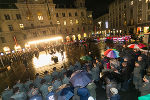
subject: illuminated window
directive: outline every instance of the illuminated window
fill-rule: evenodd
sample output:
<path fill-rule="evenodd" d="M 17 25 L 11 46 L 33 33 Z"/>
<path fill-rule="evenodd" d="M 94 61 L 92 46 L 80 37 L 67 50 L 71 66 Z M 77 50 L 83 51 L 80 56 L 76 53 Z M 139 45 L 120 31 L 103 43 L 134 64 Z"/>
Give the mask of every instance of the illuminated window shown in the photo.
<path fill-rule="evenodd" d="M 70 24 L 73 25 L 73 20 L 70 20 Z"/>
<path fill-rule="evenodd" d="M 65 26 L 67 23 L 65 19 L 64 24 Z"/>
<path fill-rule="evenodd" d="M 79 24 L 79 22 L 80 21 L 76 20 L 76 24 Z"/>
<path fill-rule="evenodd" d="M 24 25 L 23 24 L 19 24 L 20 28 L 24 28 Z"/>
<path fill-rule="evenodd" d="M 92 15 L 87 16 L 90 18 L 92 18 Z"/>
<path fill-rule="evenodd" d="M 134 3 L 134 1 L 131 1 L 130 5 L 133 5 Z"/>
<path fill-rule="evenodd" d="M 41 13 L 38 13 L 38 20 L 43 20 L 43 17 Z"/>
<path fill-rule="evenodd" d="M 60 21 L 57 21 L 57 24 L 60 25 Z"/>

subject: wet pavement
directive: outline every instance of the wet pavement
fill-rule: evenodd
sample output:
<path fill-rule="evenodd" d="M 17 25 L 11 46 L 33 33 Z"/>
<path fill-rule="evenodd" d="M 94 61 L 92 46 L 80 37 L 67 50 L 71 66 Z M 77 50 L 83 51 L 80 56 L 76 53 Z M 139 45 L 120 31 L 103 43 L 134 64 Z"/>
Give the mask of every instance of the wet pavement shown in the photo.
<path fill-rule="evenodd" d="M 26 69 L 22 62 L 18 61 L 19 62 L 13 62 L 10 70 L 6 72 L 2 73 L 0 73 L 0 93 L 8 86 L 12 87 L 16 82 L 16 81 L 20 79 L 23 83 L 24 82 L 30 77 L 33 80 L 36 73 L 40 73 L 41 77 L 43 74 L 43 72 L 47 70 L 47 72 L 48 70 L 51 74 L 53 67 L 57 67 L 58 72 L 61 67 L 62 66 L 69 67 L 69 63 L 75 64 L 75 63 L 78 59 L 82 64 L 82 62 L 80 59 L 80 57 L 85 56 L 86 53 L 84 47 L 65 47 L 65 50 L 63 54 L 64 55 L 64 59 L 62 58 L 61 53 L 57 52 L 55 53 L 57 54 L 53 55 L 58 57 L 58 61 L 59 62 L 55 63 L 51 60 L 52 55 L 46 53 L 45 51 L 41 52 L 40 53 L 38 58 L 35 57 L 35 56 L 30 60 L 28 61 L 28 65 L 29 69 L 27 71 Z M 104 53 L 104 43 L 100 43 L 98 44 L 92 43 L 90 46 L 92 52 L 95 56 L 100 57 L 100 55 Z M 131 86 L 132 89 L 129 91 L 125 92 L 121 92 L 121 100 L 137 100 L 136 98 L 137 94 L 137 90 L 136 92 L 132 87 L 134 86 Z M 106 95 L 105 90 L 101 87 L 102 85 L 100 84 L 98 85 L 97 86 L 97 90 L 96 88 L 97 94 L 97 100 L 106 100 Z"/>

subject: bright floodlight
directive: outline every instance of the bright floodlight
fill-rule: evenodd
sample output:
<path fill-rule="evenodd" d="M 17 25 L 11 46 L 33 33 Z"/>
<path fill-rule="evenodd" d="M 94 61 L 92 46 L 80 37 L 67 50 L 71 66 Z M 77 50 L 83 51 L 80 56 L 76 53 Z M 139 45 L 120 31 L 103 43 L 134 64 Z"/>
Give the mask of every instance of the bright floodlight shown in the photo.
<path fill-rule="evenodd" d="M 55 38 L 50 38 L 41 40 L 31 41 L 27 43 L 29 44 L 36 44 L 44 42 L 54 41 L 64 39 L 61 37 L 53 37 Z"/>

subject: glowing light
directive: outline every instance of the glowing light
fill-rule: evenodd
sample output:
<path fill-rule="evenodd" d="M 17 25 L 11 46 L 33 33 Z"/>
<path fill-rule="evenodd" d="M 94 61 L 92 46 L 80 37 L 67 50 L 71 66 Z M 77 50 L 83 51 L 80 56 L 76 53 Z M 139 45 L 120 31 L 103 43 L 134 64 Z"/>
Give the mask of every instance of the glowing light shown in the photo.
<path fill-rule="evenodd" d="M 10 48 L 9 47 L 5 47 L 2 49 L 6 52 L 10 52 Z"/>
<path fill-rule="evenodd" d="M 59 57 L 58 58 L 58 62 L 62 62 L 63 61 L 63 57 L 62 57 L 61 53 L 57 52 L 54 54 L 52 55 L 44 53 L 46 52 L 42 52 L 40 53 L 38 58 L 34 57 L 32 61 L 33 61 L 33 64 L 35 68 L 40 68 L 46 66 L 48 66 L 54 64 L 54 61 L 52 61 L 52 57 L 55 56 Z M 66 59 L 66 54 L 64 51 L 63 56 L 64 54 L 64 59 Z"/>
<path fill-rule="evenodd" d="M 5 55 L 3 54 L 5 53 L 0 53 L 1 56 Z"/>
<path fill-rule="evenodd" d="M 21 46 L 19 45 L 15 45 L 14 49 L 17 51 L 22 51 Z"/>
<path fill-rule="evenodd" d="M 88 34 L 84 33 L 84 37 L 87 37 L 87 35 Z"/>
<path fill-rule="evenodd" d="M 68 35 L 66 38 L 67 41 L 70 41 L 70 37 Z"/>
<path fill-rule="evenodd" d="M 81 36 L 82 35 L 78 34 L 78 40 L 81 40 Z"/>
<path fill-rule="evenodd" d="M 30 45 L 29 44 L 25 44 L 25 48 L 30 48 Z"/>
<path fill-rule="evenodd" d="M 61 37 L 53 37 L 55 38 L 51 38 L 40 40 L 32 41 L 28 42 L 29 45 L 34 44 L 36 44 L 44 42 L 54 41 L 64 39 Z"/>
<path fill-rule="evenodd" d="M 72 36 L 73 40 L 77 39 L 76 38 L 75 35 Z"/>

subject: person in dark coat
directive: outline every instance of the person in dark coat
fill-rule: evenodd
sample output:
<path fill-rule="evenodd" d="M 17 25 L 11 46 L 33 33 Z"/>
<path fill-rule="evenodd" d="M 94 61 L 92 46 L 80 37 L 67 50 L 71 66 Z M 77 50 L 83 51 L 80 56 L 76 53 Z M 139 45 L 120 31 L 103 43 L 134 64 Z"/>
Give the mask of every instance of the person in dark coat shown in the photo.
<path fill-rule="evenodd" d="M 87 88 L 80 87 L 82 88 L 78 88 L 77 93 L 80 97 L 80 100 L 88 100 L 88 99 L 90 95 L 90 94 Z"/>
<path fill-rule="evenodd" d="M 43 79 L 45 79 L 47 84 L 49 84 L 50 85 L 52 81 L 52 77 L 49 73 L 48 75 L 48 71 L 46 71 L 45 70 Z"/>
<path fill-rule="evenodd" d="M 122 89 L 120 90 L 125 91 L 128 89 L 128 81 L 130 77 L 130 73 L 128 72 L 130 72 L 127 66 L 127 62 L 123 62 L 122 65 L 121 78 L 122 76 L 123 81 L 122 85 Z"/>
<path fill-rule="evenodd" d="M 41 80 L 41 85 L 40 89 L 39 89 L 42 95 L 43 99 L 44 100 L 46 100 L 46 97 L 49 92 L 48 89 L 49 85 L 46 84 L 46 80 L 44 79 Z"/>
<path fill-rule="evenodd" d="M 29 79 L 25 82 L 27 83 L 24 83 L 24 84 L 26 91 L 29 91 L 30 90 L 29 86 L 31 86 L 29 85 L 33 83 L 33 81 Z"/>
<path fill-rule="evenodd" d="M 139 89 L 141 93 L 141 97 L 142 96 L 150 94 L 150 76 L 144 76 L 143 81 L 144 81 L 143 86 Z"/>
<path fill-rule="evenodd" d="M 133 82 L 135 86 L 135 87 L 137 90 L 141 87 L 142 83 L 142 78 L 141 71 L 141 67 L 138 62 L 135 62 L 135 67 L 133 73 Z"/>
<path fill-rule="evenodd" d="M 115 81 L 108 79 L 110 78 L 105 78 L 106 82 L 106 93 L 107 99 L 110 99 L 111 95 L 111 93 L 110 89 L 113 88 L 117 88 L 117 83 Z"/>
<path fill-rule="evenodd" d="M 60 79 L 64 78 L 64 73 L 68 72 L 67 71 L 64 67 L 63 65 L 61 68 L 61 71 L 59 73 L 59 78 L 62 78 Z"/>
<path fill-rule="evenodd" d="M 146 68 L 146 65 L 145 60 L 144 62 L 142 56 L 139 56 L 138 58 L 138 62 L 141 68 L 141 72 L 142 76 L 143 77 L 146 71 L 145 72 Z"/>
<path fill-rule="evenodd" d="M 8 87 L 8 88 L 5 89 L 2 93 L 2 100 L 9 100 L 9 99 L 13 94 L 13 90 Z"/>
<path fill-rule="evenodd" d="M 96 100 L 96 86 L 94 82 L 89 83 L 86 87 L 89 91 L 90 93 L 90 97 L 91 95 L 94 99 L 95 100 Z"/>
<path fill-rule="evenodd" d="M 56 67 L 54 67 L 53 70 L 52 75 L 52 79 L 56 77 L 58 78 L 59 74 L 56 69 Z"/>
<path fill-rule="evenodd" d="M 42 79 L 39 74 L 38 72 L 35 76 L 36 76 L 35 80 L 34 81 L 34 85 L 38 88 L 40 88 L 41 84 L 40 83 Z"/>
<path fill-rule="evenodd" d="M 15 100 L 27 100 L 27 97 L 25 92 L 21 92 L 19 91 L 19 87 L 15 87 L 13 90 L 14 93 L 15 94 L 10 97 L 13 98 Z"/>
<path fill-rule="evenodd" d="M 56 78 L 54 78 L 52 83 L 53 89 L 53 91 L 56 91 L 62 84 L 60 80 L 60 78 L 59 80 L 56 76 Z"/>
<path fill-rule="evenodd" d="M 39 95 L 39 92 L 37 87 L 36 89 L 33 83 L 32 84 L 31 83 L 29 87 L 30 89 L 27 94 L 28 96 L 28 98 L 30 98 L 36 95 Z"/>
<path fill-rule="evenodd" d="M 16 85 L 13 86 L 13 88 L 19 87 L 19 91 L 22 92 L 26 92 L 26 90 L 24 84 L 19 81 L 21 80 L 18 80 Z"/>

